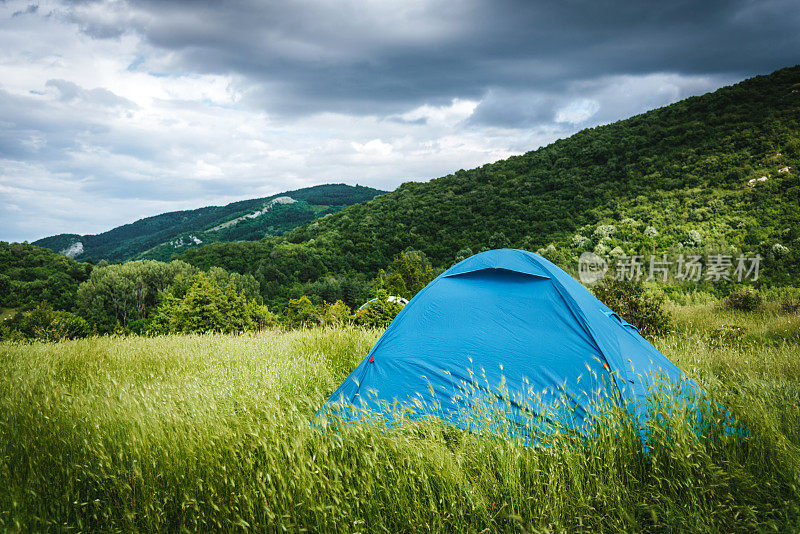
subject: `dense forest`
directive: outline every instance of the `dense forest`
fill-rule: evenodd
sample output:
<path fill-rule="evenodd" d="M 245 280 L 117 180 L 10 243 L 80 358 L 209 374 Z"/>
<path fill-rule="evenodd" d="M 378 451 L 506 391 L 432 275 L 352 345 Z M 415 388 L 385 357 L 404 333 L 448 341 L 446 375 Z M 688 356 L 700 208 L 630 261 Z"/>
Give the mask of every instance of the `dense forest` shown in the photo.
<path fill-rule="evenodd" d="M 329 278 L 320 280 L 309 295 L 303 293 L 304 286 L 288 287 L 284 299 L 272 299 L 267 307 L 262 296 L 261 283 L 251 274 L 241 274 L 215 266 L 200 268 L 180 260 L 169 261 L 141 260 L 122 263 L 100 263 L 79 262 L 41 247 L 25 244 L 0 242 L 0 329 L 0 339 L 25 340 L 31 339 L 60 340 L 96 334 L 158 334 L 214 331 L 231 333 L 277 326 L 293 327 L 355 323 L 371 326 L 386 326 L 399 311 L 400 306 L 388 300 L 389 294 L 411 297 L 438 274 L 421 252 L 400 253 L 375 280 L 368 280 L 363 276 Z M 380 298 L 365 308 L 356 309 L 377 294 Z"/>
<path fill-rule="evenodd" d="M 171 212 L 139 220 L 96 235 L 61 234 L 34 241 L 34 245 L 45 247 L 57 252 L 64 252 L 78 260 L 91 260 L 125 261 L 133 259 L 154 259 L 167 260 L 173 255 L 204 243 L 249 240 L 257 240 L 269 235 L 279 235 L 321 216 L 336 212 L 344 207 L 371 199 L 384 192 L 370 187 L 327 184 L 280 193 L 269 197 L 239 201 L 223 206 L 212 206 L 191 210 Z"/>

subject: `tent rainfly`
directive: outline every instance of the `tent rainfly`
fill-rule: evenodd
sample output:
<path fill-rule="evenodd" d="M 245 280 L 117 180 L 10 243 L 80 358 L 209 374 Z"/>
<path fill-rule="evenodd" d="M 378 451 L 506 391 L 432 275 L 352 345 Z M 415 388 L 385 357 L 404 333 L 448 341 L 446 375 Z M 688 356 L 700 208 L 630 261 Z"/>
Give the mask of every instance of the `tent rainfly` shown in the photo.
<path fill-rule="evenodd" d="M 523 425 L 533 417 L 547 423 L 546 406 L 568 405 L 573 428 L 581 429 L 602 398 L 622 400 L 633 415 L 642 422 L 648 416 L 645 399 L 649 388 L 657 382 L 688 398 L 697 392 L 693 382 L 631 326 L 564 271 L 538 254 L 513 249 L 499 249 L 477 254 L 456 264 L 427 285 L 400 312 L 368 354 L 327 401 L 320 414 L 330 409 L 350 414 L 365 413 L 361 407 L 376 413 L 408 406 L 417 416 L 433 415 L 466 429 L 473 425 L 463 415 L 470 410 L 470 391 L 505 399 L 510 421 Z"/>

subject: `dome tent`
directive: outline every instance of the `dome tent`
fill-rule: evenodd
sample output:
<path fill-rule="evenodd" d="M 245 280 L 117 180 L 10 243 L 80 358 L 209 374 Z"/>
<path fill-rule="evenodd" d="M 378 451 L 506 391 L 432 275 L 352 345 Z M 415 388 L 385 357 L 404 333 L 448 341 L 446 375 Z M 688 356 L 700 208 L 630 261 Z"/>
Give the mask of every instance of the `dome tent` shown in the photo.
<path fill-rule="evenodd" d="M 640 422 L 648 418 L 646 396 L 655 382 L 671 385 L 678 396 L 693 397 L 696 388 L 682 372 L 639 334 L 637 329 L 620 318 L 567 273 L 539 255 L 520 250 L 502 249 L 479 253 L 456 264 L 432 281 L 405 306 L 367 355 L 327 401 L 327 408 L 359 419 L 359 413 L 385 413 L 399 406 L 411 408 L 415 414 L 437 416 L 465 429 L 473 424 L 463 417 L 471 408 L 468 391 L 505 398 L 509 419 L 521 426 L 533 416 L 546 423 L 554 414 L 542 408 L 561 404 L 569 407 L 570 426 L 581 429 L 601 401 L 619 399 Z"/>

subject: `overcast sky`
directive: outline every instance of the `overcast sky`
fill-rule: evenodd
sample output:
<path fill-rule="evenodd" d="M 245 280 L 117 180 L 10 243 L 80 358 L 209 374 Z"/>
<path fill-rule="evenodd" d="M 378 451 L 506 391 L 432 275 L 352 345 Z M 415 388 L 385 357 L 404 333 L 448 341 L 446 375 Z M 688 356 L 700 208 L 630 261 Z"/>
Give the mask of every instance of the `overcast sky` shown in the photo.
<path fill-rule="evenodd" d="M 97 233 L 148 215 L 262 196 L 319 183 L 340 182 L 392 189 L 406 180 L 426 180 L 530 150 L 587 127 L 610 122 L 800 62 L 800 4 L 797 0 L 705 1 L 501 0 L 301 1 L 38 1 L 0 0 L 0 240 L 23 241 L 60 233 Z"/>

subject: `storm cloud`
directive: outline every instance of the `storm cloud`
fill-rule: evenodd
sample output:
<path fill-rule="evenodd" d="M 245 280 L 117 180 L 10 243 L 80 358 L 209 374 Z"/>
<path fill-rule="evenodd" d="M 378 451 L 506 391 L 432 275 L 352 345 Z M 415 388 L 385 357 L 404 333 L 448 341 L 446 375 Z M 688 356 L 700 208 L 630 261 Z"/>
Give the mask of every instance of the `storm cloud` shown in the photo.
<path fill-rule="evenodd" d="M 341 111 L 351 113 L 386 113 L 426 103 L 443 103 L 455 98 L 481 99 L 494 86 L 513 92 L 535 89 L 553 94 L 576 82 L 620 75 L 643 75 L 666 72 L 690 75 L 735 77 L 758 72 L 767 72 L 796 62 L 799 48 L 800 7 L 794 1 L 688 1 L 664 2 L 569 0 L 556 2 L 495 0 L 491 2 L 426 0 L 395 2 L 200 2 L 192 1 L 143 1 L 121 4 L 85 3 L 70 9 L 70 16 L 85 33 L 100 38 L 134 32 L 155 47 L 172 52 L 169 70 L 239 75 L 252 84 L 249 95 L 255 103 L 275 113 L 311 113 L 319 111 Z"/>
<path fill-rule="evenodd" d="M 2 239 L 32 239 L 59 232 L 92 233 L 162 211 L 218 204 L 323 182 L 342 181 L 391 188 L 408 179 L 423 180 L 532 149 L 586 127 L 611 122 L 749 77 L 798 63 L 800 6 L 795 0 L 676 2 L 410 0 L 405 2 L 349 1 L 264 2 L 260 1 L 42 1 L 34 4 L 9 0 L 0 4 L 0 193 Z"/>

